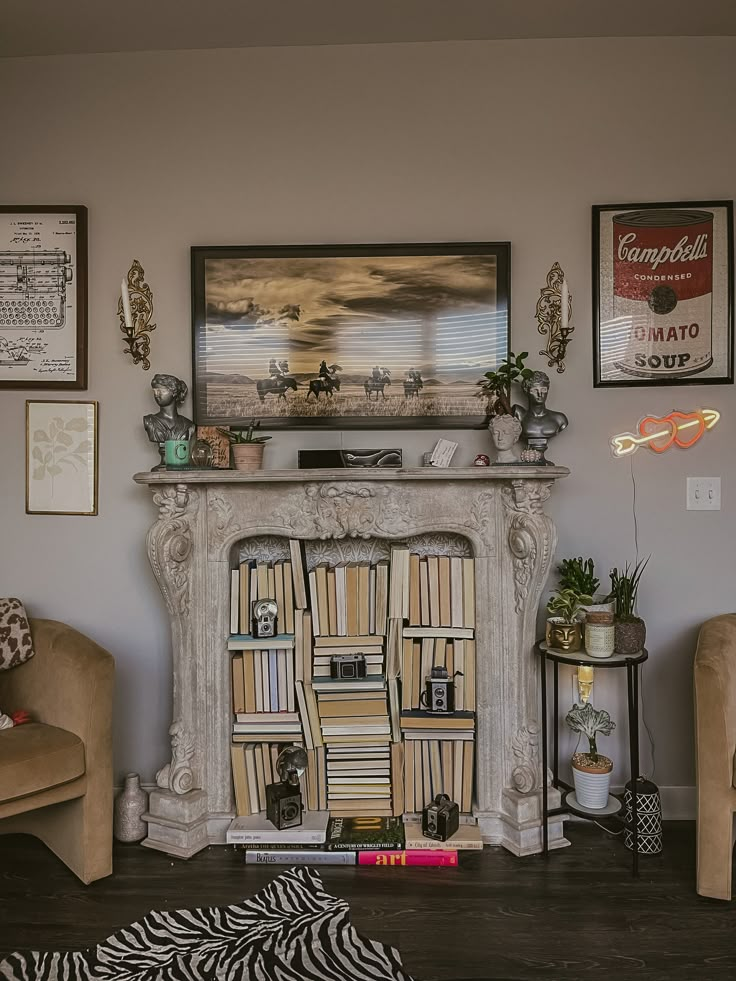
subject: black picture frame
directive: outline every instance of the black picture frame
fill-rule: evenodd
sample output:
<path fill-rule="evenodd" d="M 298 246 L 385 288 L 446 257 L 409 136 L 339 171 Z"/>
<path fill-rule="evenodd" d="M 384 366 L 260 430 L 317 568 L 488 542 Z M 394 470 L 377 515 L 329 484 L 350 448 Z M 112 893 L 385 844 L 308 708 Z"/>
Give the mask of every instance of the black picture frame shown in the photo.
<path fill-rule="evenodd" d="M 595 388 L 733 384 L 733 274 L 733 200 L 603 205 L 592 206 L 593 356 Z"/>
<path fill-rule="evenodd" d="M 198 425 L 244 426 L 255 417 L 265 429 L 356 429 L 481 428 L 487 424 L 486 404 L 476 396 L 477 382 L 506 356 L 510 348 L 510 243 L 447 243 L 286 246 L 195 246 L 191 248 L 194 417 Z M 280 398 L 267 388 L 262 403 L 256 387 L 280 378 L 269 370 L 283 361 L 290 362 L 282 377 L 290 377 L 298 384 Z M 329 408 L 323 391 L 313 394 L 312 381 L 329 386 L 333 366 L 342 387 L 332 390 Z M 380 384 L 379 368 L 392 374 L 381 393 L 365 382 Z M 422 383 L 420 388 L 406 387 L 411 368 Z"/>
<path fill-rule="evenodd" d="M 88 234 L 87 207 L 79 205 L 0 205 L 0 389 L 55 390 L 86 390 L 88 386 Z"/>

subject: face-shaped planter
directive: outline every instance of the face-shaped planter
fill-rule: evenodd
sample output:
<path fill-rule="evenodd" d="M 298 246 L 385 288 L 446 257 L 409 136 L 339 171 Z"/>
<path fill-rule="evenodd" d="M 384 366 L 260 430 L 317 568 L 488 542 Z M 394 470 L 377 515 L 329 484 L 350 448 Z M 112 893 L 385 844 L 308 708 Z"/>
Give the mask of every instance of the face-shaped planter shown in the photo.
<path fill-rule="evenodd" d="M 580 622 L 568 623 L 558 616 L 547 619 L 546 630 L 546 643 L 548 648 L 573 653 L 578 652 L 582 645 L 582 631 Z"/>

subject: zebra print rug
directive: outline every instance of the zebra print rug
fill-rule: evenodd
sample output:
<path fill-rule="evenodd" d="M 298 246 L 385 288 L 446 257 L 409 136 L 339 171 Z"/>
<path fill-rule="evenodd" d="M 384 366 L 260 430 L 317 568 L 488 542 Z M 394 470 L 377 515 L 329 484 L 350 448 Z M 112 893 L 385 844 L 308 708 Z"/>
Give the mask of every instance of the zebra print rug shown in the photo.
<path fill-rule="evenodd" d="M 154 912 L 116 933 L 95 948 L 80 952 L 15 954 L 0 963 L 0 978 L 14 981 L 221 981 L 413 981 L 403 968 L 398 952 L 391 947 L 360 937 L 350 923 L 348 903 L 325 892 L 318 874 L 306 866 L 282 873 L 253 898 L 237 905 L 170 912 Z"/>

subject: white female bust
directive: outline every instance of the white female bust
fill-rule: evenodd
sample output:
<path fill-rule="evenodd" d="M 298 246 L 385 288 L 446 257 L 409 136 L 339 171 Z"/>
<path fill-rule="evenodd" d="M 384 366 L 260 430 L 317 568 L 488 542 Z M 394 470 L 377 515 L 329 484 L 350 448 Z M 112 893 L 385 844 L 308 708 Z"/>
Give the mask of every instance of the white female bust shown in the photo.
<path fill-rule="evenodd" d="M 489 428 L 497 452 L 494 464 L 514 464 L 518 462 L 518 457 L 515 448 L 522 431 L 522 423 L 513 415 L 497 415 L 490 421 Z"/>

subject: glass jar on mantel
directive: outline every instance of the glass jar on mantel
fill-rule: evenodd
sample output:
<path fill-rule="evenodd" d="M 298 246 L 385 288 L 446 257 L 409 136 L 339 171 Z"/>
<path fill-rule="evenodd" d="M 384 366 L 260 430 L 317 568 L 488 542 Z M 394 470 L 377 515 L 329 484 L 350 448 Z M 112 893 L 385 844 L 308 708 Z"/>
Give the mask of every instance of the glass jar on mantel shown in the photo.
<path fill-rule="evenodd" d="M 604 659 L 612 656 L 615 648 L 615 637 L 614 616 L 612 612 L 598 611 L 590 611 L 586 614 L 585 627 L 585 651 L 591 657 Z"/>

